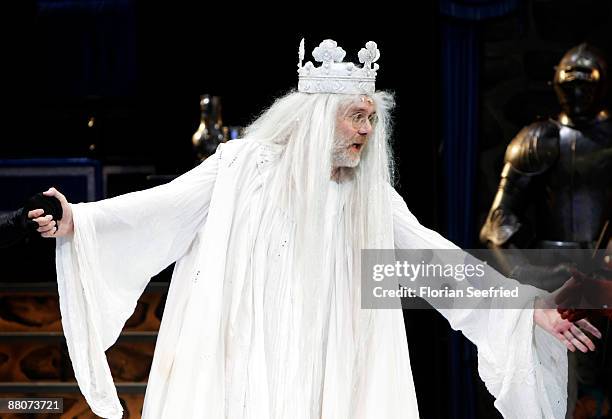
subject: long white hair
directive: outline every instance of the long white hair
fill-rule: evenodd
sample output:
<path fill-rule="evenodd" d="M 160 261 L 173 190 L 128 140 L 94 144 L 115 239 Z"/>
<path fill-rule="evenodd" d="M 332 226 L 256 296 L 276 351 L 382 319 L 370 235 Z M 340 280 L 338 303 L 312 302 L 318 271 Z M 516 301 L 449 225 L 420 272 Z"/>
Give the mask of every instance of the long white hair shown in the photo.
<path fill-rule="evenodd" d="M 349 104 L 359 99 L 359 95 L 309 94 L 292 92 L 279 99 L 246 129 L 244 137 L 281 150 L 281 155 L 264 183 L 263 198 L 264 203 L 260 231 L 272 231 L 282 217 L 290 221 L 293 239 L 292 263 L 283 277 L 291 287 L 291 298 L 298 308 L 297 318 L 291 317 L 291 322 L 300 333 L 298 345 L 302 372 L 292 377 L 296 383 L 311 382 L 310 395 L 312 416 L 319 415 L 326 352 L 320 350 L 325 344 L 330 319 L 329 308 L 335 292 L 346 293 L 351 303 L 345 310 L 352 310 L 355 336 L 351 341 L 367 342 L 375 324 L 373 320 L 375 310 L 361 310 L 361 249 L 393 248 L 393 238 L 390 190 L 393 177 L 393 161 L 389 144 L 390 119 L 389 115 L 394 103 L 392 95 L 384 92 L 372 94 L 379 122 L 375 126 L 352 177 L 339 183 L 331 179 L 332 167 L 332 150 L 335 142 L 337 118 Z M 367 353 L 358 352 L 355 359 L 356 364 L 366 363 Z M 329 213 L 327 205 L 336 198 L 334 209 L 339 212 Z M 356 343 L 354 348 L 363 348 L 367 345 Z"/>

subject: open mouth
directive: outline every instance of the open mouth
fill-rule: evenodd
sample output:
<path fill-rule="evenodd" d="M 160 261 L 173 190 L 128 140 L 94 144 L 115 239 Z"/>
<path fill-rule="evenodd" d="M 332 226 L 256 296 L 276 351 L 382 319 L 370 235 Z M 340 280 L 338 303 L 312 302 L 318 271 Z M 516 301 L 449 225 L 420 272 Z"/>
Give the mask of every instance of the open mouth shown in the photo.
<path fill-rule="evenodd" d="M 360 151 L 363 145 L 364 144 L 357 143 L 353 143 L 350 147 L 351 150 L 354 151 Z"/>

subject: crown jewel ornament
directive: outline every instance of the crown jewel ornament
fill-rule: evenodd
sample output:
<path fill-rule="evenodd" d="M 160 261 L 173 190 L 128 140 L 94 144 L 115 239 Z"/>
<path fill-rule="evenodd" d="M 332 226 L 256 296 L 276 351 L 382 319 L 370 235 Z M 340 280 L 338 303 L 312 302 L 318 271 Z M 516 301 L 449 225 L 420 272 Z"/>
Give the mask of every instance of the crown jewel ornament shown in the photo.
<path fill-rule="evenodd" d="M 312 55 L 315 60 L 322 63 L 321 67 L 316 67 L 309 61 L 302 65 L 305 56 L 304 39 L 302 39 L 299 47 L 298 80 L 298 91 L 306 93 L 371 94 L 375 91 L 375 83 L 376 73 L 379 67 L 375 62 L 379 59 L 380 53 L 375 42 L 369 41 L 358 53 L 359 62 L 364 65 L 360 67 L 351 62 L 343 62 L 346 53 L 335 41 L 328 39 L 321 42 L 319 46 L 314 49 Z"/>

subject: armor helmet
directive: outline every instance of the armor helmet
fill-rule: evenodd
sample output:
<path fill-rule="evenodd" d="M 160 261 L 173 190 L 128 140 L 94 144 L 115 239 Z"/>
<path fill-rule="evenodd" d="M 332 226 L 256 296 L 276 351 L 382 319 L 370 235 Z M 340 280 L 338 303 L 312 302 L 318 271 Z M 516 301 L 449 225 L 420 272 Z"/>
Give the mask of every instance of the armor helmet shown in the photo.
<path fill-rule="evenodd" d="M 603 101 L 606 93 L 607 83 L 607 64 L 602 53 L 591 45 L 583 43 L 567 51 L 557 66 L 554 79 L 554 88 L 564 112 L 572 119 L 590 119 L 596 115 L 604 108 Z"/>

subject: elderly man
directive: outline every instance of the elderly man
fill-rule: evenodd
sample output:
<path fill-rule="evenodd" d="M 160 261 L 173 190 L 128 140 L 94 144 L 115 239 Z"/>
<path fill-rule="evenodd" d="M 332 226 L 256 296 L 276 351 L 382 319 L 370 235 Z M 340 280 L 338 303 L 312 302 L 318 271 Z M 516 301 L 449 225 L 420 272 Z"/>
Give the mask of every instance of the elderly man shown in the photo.
<path fill-rule="evenodd" d="M 342 61 L 346 53 L 332 40 L 324 40 L 313 52 L 313 57 L 323 65 L 303 64 L 305 46 L 299 45 L 299 89 L 279 99 L 247 128 L 245 138 L 224 144 L 202 164 L 167 185 L 94 203 L 70 205 L 62 194 L 53 189 L 44 194 L 60 198 L 65 216 L 58 225 L 41 234 L 57 239 L 57 273 L 64 330 L 78 383 L 93 411 L 103 417 L 120 417 L 122 412 L 104 353 L 115 341 L 151 276 L 176 261 L 149 379 L 143 412 L 143 418 L 418 418 L 418 413 L 401 310 L 361 309 L 361 249 L 457 249 L 451 242 L 421 226 L 392 187 L 392 153 L 388 144 L 392 95 L 374 90 L 379 50 L 374 42 L 368 42 L 358 55 L 361 66 Z M 442 313 L 479 346 L 480 373 L 497 400 L 496 407 L 507 417 L 558 417 L 565 408 L 566 349 L 593 350 L 593 342 L 575 325 L 561 318 L 554 309 L 533 309 L 533 300 L 521 310 L 447 310 Z M 584 319 L 578 325 L 597 334 Z"/>

